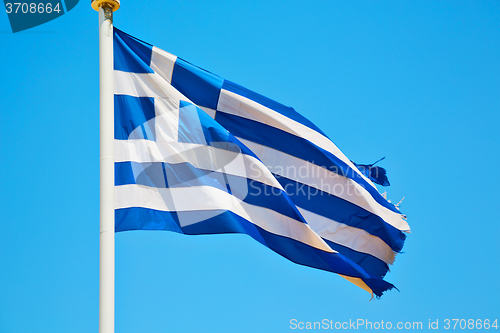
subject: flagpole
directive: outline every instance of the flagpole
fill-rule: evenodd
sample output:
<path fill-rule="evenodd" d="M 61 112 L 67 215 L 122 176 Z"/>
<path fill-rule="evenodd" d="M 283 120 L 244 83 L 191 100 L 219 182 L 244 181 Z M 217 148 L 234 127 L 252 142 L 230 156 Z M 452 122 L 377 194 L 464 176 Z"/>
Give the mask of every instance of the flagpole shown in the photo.
<path fill-rule="evenodd" d="M 114 302 L 115 294 L 114 290 L 115 276 L 115 243 L 114 198 L 114 99 L 113 76 L 113 12 L 119 8 L 120 4 L 119 0 L 92 0 L 91 7 L 99 12 L 99 53 L 100 75 L 100 253 L 99 298 L 99 333 L 114 333 Z"/>

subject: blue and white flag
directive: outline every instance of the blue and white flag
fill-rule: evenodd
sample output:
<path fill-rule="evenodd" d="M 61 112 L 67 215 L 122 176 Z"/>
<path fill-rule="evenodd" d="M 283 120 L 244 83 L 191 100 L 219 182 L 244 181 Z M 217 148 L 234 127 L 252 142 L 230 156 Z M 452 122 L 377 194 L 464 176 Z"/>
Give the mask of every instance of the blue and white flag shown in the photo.
<path fill-rule="evenodd" d="M 137 230 L 167 230 L 188 234 L 246 233 L 268 248 L 296 263 L 336 273 L 378 297 L 394 286 L 383 279 L 397 252 L 401 250 L 409 228 L 403 215 L 379 193 L 375 187 L 320 129 L 294 110 L 193 65 L 171 54 L 114 28 L 115 121 L 115 155 L 116 231 Z"/>

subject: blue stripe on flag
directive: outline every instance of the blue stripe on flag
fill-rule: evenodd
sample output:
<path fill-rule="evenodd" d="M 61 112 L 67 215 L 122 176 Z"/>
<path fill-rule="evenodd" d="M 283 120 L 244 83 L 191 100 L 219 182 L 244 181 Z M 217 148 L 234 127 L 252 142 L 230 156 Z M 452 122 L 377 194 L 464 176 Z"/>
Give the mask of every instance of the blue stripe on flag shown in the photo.
<path fill-rule="evenodd" d="M 396 252 L 401 252 L 406 235 L 398 229 L 385 222 L 382 218 L 354 204 L 335 196 L 317 189 L 284 177 L 275 174 L 274 176 L 280 183 L 295 204 L 304 209 L 338 222 L 354 227 L 362 229 L 371 234 L 380 238 Z"/>
<path fill-rule="evenodd" d="M 172 212 L 159 211 L 140 207 L 132 207 L 134 208 L 115 209 L 115 232 L 135 230 L 162 230 L 171 231 L 179 233 L 183 233 L 179 226 L 177 214 Z"/>
<path fill-rule="evenodd" d="M 161 162 L 145 163 L 131 162 L 127 161 L 125 162 L 115 162 L 115 186 L 134 184 L 157 188 L 173 188 L 197 186 L 209 186 L 217 188 L 226 192 L 226 188 L 222 174 L 197 168 L 189 163 L 170 164 Z"/>
<path fill-rule="evenodd" d="M 116 231 L 135 230 L 153 230 L 156 226 L 158 230 L 165 230 L 194 235 L 205 234 L 238 233 L 247 234 L 267 247 L 295 263 L 336 273 L 360 278 L 371 288 L 375 295 L 381 296 L 384 291 L 392 289 L 393 285 L 374 276 L 369 274 L 350 260 L 341 254 L 329 253 L 322 251 L 292 239 L 270 233 L 228 210 L 214 217 L 213 211 L 208 213 L 212 217 L 191 225 L 180 228 L 177 221 L 170 212 L 166 212 L 134 207 L 116 210 L 115 216 L 116 224 Z M 189 214 L 198 214 L 202 212 L 185 212 Z M 133 218 L 133 222 L 131 226 L 129 221 Z M 183 214 L 183 211 L 176 214 Z M 156 220 L 153 224 L 152 219 Z"/>
<path fill-rule="evenodd" d="M 221 87 L 223 83 L 223 79 L 209 72 L 191 64 L 190 63 L 179 58 L 178 57 L 174 65 L 171 85 L 196 104 L 200 106 L 216 110 Z"/>
<path fill-rule="evenodd" d="M 113 40 L 114 54 L 114 69 L 120 71 L 136 73 L 152 73 L 154 72 L 149 66 L 151 62 L 152 50 L 152 45 L 144 42 L 132 36 L 127 34 L 116 28 L 113 28 L 114 36 Z"/>
<path fill-rule="evenodd" d="M 134 97 L 126 95 L 114 95 L 114 115 L 115 119 L 114 124 L 114 137 L 118 140 L 127 140 L 135 129 L 140 126 L 144 138 L 150 140 L 155 140 L 155 130 L 154 121 L 149 121 L 155 117 L 154 98 L 146 97 Z"/>
<path fill-rule="evenodd" d="M 292 218 L 300 222 L 304 222 L 304 219 L 288 195 L 281 189 L 264 184 L 255 180 L 248 180 L 248 193 L 244 201 L 250 204 L 268 208 L 281 214 Z"/>

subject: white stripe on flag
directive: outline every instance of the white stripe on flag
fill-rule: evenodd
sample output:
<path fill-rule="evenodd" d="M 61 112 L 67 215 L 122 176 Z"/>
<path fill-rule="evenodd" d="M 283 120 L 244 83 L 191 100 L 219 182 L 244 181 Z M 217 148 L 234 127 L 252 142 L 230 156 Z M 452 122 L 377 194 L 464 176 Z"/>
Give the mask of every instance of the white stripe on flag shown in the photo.
<path fill-rule="evenodd" d="M 197 105 L 197 107 L 201 109 L 206 113 L 213 119 L 214 119 L 216 114 L 216 110 L 211 109 L 206 107 L 204 107 Z"/>
<path fill-rule="evenodd" d="M 177 56 L 171 54 L 163 50 L 153 46 L 150 66 L 153 71 L 158 74 L 170 84 L 173 72 L 174 65 L 177 58 Z"/>

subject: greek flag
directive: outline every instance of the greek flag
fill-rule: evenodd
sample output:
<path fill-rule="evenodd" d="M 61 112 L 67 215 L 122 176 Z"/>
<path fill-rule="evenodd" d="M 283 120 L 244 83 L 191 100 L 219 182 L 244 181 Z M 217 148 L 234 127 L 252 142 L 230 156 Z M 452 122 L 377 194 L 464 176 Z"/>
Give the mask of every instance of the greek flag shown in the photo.
<path fill-rule="evenodd" d="M 213 74 L 169 53 L 114 28 L 115 181 L 116 208 L 115 213 L 116 231 L 139 230 L 169 230 L 184 234 L 244 233 L 270 249 L 296 263 L 336 273 L 378 297 L 394 286 L 383 279 L 396 254 L 402 249 L 408 227 L 405 217 L 381 195 L 373 184 L 335 145 L 321 130 L 290 107 L 281 104 Z"/>

